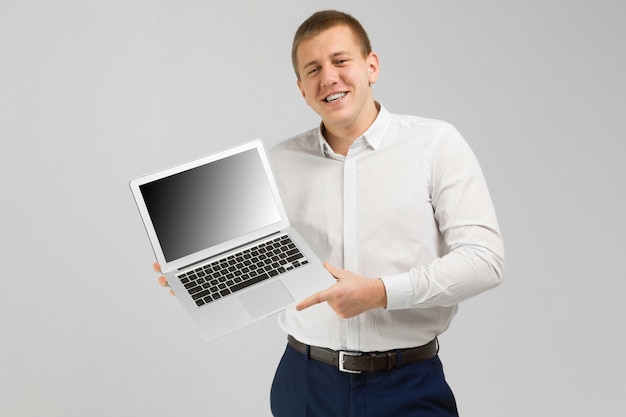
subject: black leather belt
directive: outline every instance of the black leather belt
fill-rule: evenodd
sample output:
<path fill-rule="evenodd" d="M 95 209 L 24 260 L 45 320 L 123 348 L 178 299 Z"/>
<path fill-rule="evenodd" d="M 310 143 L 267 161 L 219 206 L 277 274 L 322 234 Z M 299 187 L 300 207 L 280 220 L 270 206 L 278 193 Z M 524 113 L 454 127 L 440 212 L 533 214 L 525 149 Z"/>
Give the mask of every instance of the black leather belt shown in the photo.
<path fill-rule="evenodd" d="M 289 335 L 288 340 L 289 345 L 302 354 L 306 355 L 308 350 L 308 357 L 336 367 L 342 372 L 355 373 L 374 371 L 388 371 L 406 364 L 414 363 L 434 357 L 438 351 L 438 343 L 436 338 L 427 344 L 419 347 L 406 349 L 401 349 L 384 352 L 363 352 L 337 351 L 325 348 L 306 345 Z"/>

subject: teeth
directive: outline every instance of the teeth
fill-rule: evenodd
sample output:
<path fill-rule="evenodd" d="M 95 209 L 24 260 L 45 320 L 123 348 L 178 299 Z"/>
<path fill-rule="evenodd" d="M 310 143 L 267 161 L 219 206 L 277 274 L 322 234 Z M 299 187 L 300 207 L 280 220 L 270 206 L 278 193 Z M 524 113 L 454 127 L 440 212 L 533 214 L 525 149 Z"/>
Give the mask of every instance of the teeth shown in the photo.
<path fill-rule="evenodd" d="M 326 98 L 325 100 L 328 102 L 332 102 L 342 98 L 345 96 L 345 93 L 338 93 L 333 95 L 332 95 Z"/>

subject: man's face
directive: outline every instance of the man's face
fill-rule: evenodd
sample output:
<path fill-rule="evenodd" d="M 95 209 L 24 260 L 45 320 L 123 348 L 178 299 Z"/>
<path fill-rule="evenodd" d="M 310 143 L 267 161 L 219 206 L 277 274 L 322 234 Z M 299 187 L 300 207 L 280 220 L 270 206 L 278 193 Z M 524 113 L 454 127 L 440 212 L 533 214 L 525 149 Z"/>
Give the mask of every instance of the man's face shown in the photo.
<path fill-rule="evenodd" d="M 370 85 L 377 81 L 379 67 L 378 58 L 374 52 L 365 57 L 350 28 L 342 24 L 326 30 L 315 36 L 301 42 L 297 50 L 297 62 L 299 75 L 298 86 L 308 105 L 320 115 L 326 128 L 331 130 L 344 129 L 365 131 L 376 115 L 369 114 L 375 108 Z"/>

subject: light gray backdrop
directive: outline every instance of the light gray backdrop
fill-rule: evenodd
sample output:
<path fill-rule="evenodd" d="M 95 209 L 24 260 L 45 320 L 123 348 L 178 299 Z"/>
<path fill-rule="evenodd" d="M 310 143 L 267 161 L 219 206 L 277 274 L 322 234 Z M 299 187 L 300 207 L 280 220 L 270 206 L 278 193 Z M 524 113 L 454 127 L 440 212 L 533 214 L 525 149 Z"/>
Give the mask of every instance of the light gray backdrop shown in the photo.
<path fill-rule="evenodd" d="M 444 119 L 456 124 L 482 161 L 502 227 L 508 255 L 504 285 L 463 304 L 453 326 L 441 339 L 444 364 L 463 416 L 624 416 L 625 359 L 624 256 L 626 229 L 624 179 L 626 8 L 624 1 L 318 1 L 305 4 L 291 1 L 88 1 L 0 0 L 0 264 L 3 268 L 0 292 L 0 416 L 270 416 L 268 391 L 286 339 L 272 319 L 208 345 L 172 298 L 157 283 L 151 265 L 154 259 L 127 184 L 129 178 L 259 136 L 270 146 L 319 122 L 298 94 L 290 63 L 290 40 L 299 23 L 316 9 L 333 7 L 352 12 L 367 27 L 383 66 L 374 94 L 391 111 Z"/>

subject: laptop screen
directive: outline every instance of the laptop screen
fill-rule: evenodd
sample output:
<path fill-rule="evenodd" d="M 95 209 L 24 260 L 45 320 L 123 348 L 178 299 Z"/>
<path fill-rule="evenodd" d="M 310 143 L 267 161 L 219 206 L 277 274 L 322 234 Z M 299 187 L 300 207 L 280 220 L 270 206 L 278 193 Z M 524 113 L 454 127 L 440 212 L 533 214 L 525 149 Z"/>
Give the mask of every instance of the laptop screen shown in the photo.
<path fill-rule="evenodd" d="M 257 149 L 251 149 L 164 178 L 141 185 L 140 190 L 162 249 L 165 259 L 169 262 L 247 234 L 280 221 L 281 217 Z"/>

